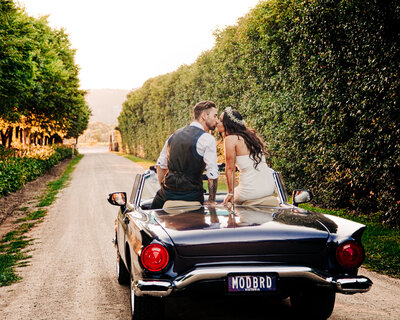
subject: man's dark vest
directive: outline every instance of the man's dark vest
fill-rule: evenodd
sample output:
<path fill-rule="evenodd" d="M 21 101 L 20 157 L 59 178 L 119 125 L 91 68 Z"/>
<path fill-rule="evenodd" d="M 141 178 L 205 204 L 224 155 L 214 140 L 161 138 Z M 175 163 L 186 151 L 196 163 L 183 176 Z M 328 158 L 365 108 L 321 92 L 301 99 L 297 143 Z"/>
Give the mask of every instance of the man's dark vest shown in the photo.
<path fill-rule="evenodd" d="M 197 153 L 196 145 L 199 138 L 206 131 L 194 126 L 187 126 L 177 130 L 168 141 L 168 156 L 167 158 L 168 172 L 165 177 L 164 184 L 167 189 L 178 191 L 184 191 L 203 190 L 202 178 L 202 174 L 205 168 L 203 157 Z"/>

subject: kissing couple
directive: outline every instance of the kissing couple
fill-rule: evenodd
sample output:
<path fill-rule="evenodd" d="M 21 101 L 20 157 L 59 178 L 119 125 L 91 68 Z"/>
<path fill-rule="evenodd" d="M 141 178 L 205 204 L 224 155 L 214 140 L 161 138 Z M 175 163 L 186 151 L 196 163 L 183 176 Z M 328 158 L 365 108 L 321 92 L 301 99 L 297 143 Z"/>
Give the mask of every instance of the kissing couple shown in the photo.
<path fill-rule="evenodd" d="M 266 163 L 264 142 L 254 129 L 247 126 L 242 116 L 237 110 L 230 107 L 225 108 L 218 117 L 217 105 L 208 99 L 197 103 L 193 109 L 193 121 L 188 125 L 175 131 L 165 143 L 157 161 L 157 174 L 161 187 L 154 198 L 152 205 L 152 209 L 164 208 L 167 202 L 178 201 L 194 204 L 204 204 L 203 172 L 205 171 L 208 180 L 209 194 L 207 203 L 215 205 L 219 174 L 218 170 L 216 140 L 209 132 L 217 129 L 224 142 L 225 166 L 228 191 L 223 202 L 224 206 L 229 203 L 242 204 L 271 196 L 275 189 L 272 172 Z M 239 171 L 239 183 L 236 188 L 234 175 L 236 167 Z"/>

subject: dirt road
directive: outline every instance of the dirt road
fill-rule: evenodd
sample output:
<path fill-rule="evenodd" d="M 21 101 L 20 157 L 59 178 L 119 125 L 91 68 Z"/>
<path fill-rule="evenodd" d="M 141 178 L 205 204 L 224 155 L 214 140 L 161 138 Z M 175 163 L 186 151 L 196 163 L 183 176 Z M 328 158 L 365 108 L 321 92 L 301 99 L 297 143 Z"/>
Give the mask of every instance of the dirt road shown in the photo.
<path fill-rule="evenodd" d="M 81 150 L 86 154 L 74 172 L 69 186 L 62 191 L 57 201 L 51 206 L 44 222 L 33 229 L 30 235 L 36 239 L 31 253 L 33 257 L 29 262 L 29 266 L 19 269 L 23 280 L 9 287 L 0 287 L 0 318 L 9 320 L 18 319 L 129 319 L 129 289 L 117 283 L 115 273 L 115 250 L 111 242 L 113 232 L 116 209 L 106 203 L 106 195 L 112 191 L 130 191 L 133 174 L 144 169 L 126 159 L 113 154 Z M 167 320 L 178 319 L 253 319 L 297 319 L 296 315 L 292 314 L 289 301 L 265 303 L 261 300 L 234 301 L 223 299 L 210 301 L 204 298 L 197 299 L 171 299 L 166 306 L 166 316 Z M 398 298 L 400 291 L 400 281 L 364 271 L 360 272 L 370 277 L 375 282 L 372 289 L 369 293 L 350 296 L 338 295 L 334 312 L 331 319 L 335 320 L 356 319 L 400 319 L 400 304 Z"/>

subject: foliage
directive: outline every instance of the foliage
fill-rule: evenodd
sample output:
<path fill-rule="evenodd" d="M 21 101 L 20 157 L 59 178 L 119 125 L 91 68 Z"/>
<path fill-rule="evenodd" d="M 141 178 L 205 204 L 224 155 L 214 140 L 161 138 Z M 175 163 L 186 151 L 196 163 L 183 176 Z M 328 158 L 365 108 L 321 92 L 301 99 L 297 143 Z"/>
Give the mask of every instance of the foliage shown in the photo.
<path fill-rule="evenodd" d="M 0 159 L 0 196 L 6 195 L 21 189 L 24 184 L 37 178 L 61 161 L 72 156 L 72 149 L 68 147 L 58 146 L 56 147 L 52 147 L 42 148 L 43 152 L 39 153 L 36 149 L 32 153 L 22 157 L 11 157 Z M 1 151 L 4 148 L 0 148 Z"/>
<path fill-rule="evenodd" d="M 246 117 L 247 123 L 261 133 L 265 140 L 268 151 L 268 162 L 274 169 L 283 172 L 290 190 L 296 187 L 309 187 L 315 193 L 315 201 L 331 207 L 347 207 L 353 210 L 372 213 L 380 212 L 381 220 L 395 226 L 400 224 L 400 124 L 399 102 L 400 82 L 400 5 L 398 1 L 351 0 L 347 1 L 321 0 L 308 1 L 292 0 L 272 0 L 261 2 L 235 25 L 215 32 L 216 44 L 212 49 L 204 53 L 191 65 L 181 67 L 174 72 L 150 79 L 140 88 L 130 93 L 121 113 L 118 127 L 121 132 L 124 149 L 140 157 L 155 160 L 165 140 L 175 129 L 188 123 L 191 118 L 191 108 L 198 100 L 213 99 L 221 109 L 230 104 L 238 108 Z"/>
<path fill-rule="evenodd" d="M 9 0 L 0 0 L 0 9 L 0 118 L 8 122 L 17 123 L 23 118 L 26 127 L 39 127 L 45 132 L 63 131 L 69 137 L 78 137 L 87 126 L 90 115 L 90 111 L 84 99 L 85 91 L 79 90 L 78 67 L 74 61 L 75 51 L 71 46 L 67 35 L 64 31 L 50 28 L 46 17 L 36 18 L 31 17 Z M 3 136 L 3 127 L 1 131 Z"/>
<path fill-rule="evenodd" d="M 15 119 L 19 117 L 15 110 L 16 106 L 23 105 L 34 82 L 34 66 L 32 60 L 33 49 L 34 50 L 30 35 L 33 33 L 32 26 L 24 22 L 25 16 L 21 15 L 13 2 L 6 0 L 0 0 L 0 41 L 1 45 L 0 58 L 0 114 L 8 119 Z"/>

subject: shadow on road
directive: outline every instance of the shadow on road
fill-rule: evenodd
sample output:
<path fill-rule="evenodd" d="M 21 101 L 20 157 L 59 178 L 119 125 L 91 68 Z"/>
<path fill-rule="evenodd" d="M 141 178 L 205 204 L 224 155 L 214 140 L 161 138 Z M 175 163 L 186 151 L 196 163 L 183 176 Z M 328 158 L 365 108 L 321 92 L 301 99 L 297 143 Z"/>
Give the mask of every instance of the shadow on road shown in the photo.
<path fill-rule="evenodd" d="M 196 320 L 202 319 L 213 320 L 244 320 L 248 319 L 255 320 L 267 319 L 271 320 L 278 319 L 282 320 L 297 319 L 292 311 L 290 304 L 289 299 L 281 300 L 275 300 L 267 298 L 246 296 L 248 297 L 230 297 L 216 298 L 212 297 L 172 298 L 167 299 L 165 310 L 165 320 L 181 320 L 185 319 Z"/>

